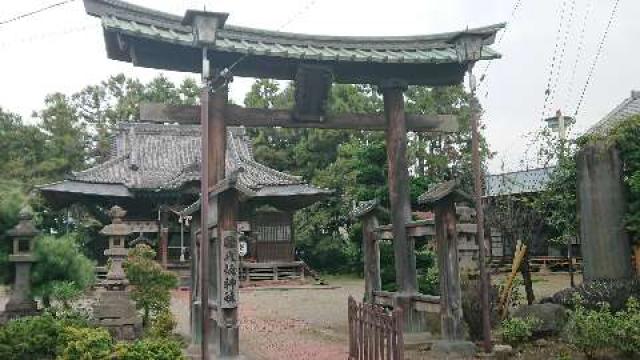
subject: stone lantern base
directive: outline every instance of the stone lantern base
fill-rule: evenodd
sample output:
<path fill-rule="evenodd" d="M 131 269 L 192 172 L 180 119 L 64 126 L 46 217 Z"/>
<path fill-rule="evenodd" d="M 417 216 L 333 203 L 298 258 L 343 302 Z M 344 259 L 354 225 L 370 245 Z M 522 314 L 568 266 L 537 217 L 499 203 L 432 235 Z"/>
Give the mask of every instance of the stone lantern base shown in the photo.
<path fill-rule="evenodd" d="M 34 301 L 29 299 L 25 299 L 21 301 L 14 301 L 10 300 L 6 305 L 4 312 L 0 313 L 0 324 L 4 324 L 8 322 L 22 317 L 38 315 L 40 313 L 37 307 L 37 303 Z"/>
<path fill-rule="evenodd" d="M 125 290 L 109 290 L 99 293 L 97 302 L 94 308 L 94 316 L 98 325 L 107 329 L 116 340 L 134 340 L 138 338 L 142 335 L 142 321 L 137 311 L 133 302 L 129 296 L 129 292 Z"/>

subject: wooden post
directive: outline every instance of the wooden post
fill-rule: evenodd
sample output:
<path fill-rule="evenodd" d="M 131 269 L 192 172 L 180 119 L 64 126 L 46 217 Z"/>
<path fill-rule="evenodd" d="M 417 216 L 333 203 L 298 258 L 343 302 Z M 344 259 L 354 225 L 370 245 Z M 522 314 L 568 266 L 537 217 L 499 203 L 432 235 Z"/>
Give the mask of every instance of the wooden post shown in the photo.
<path fill-rule="evenodd" d="M 169 237 L 168 212 L 160 210 L 160 222 L 159 245 L 159 253 L 162 267 L 167 270 L 168 262 L 168 243 Z"/>
<path fill-rule="evenodd" d="M 455 341 L 463 339 L 461 291 L 460 284 L 458 260 L 458 243 L 456 225 L 457 226 L 455 205 L 450 196 L 435 204 L 435 224 L 437 247 L 438 264 L 440 275 L 440 291 L 441 335 L 443 340 Z"/>
<path fill-rule="evenodd" d="M 237 224 L 239 205 L 239 200 L 235 190 L 229 190 L 218 195 L 218 231 L 219 237 L 218 246 L 220 257 L 219 277 L 218 310 L 219 344 L 220 348 L 219 353 L 221 357 L 234 357 L 239 355 L 239 332 L 238 309 L 239 268 L 238 239 Z"/>
<path fill-rule="evenodd" d="M 459 190 L 457 181 L 449 181 L 432 187 L 428 192 L 421 195 L 418 200 L 419 203 L 428 205 L 434 209 L 440 286 L 441 340 L 434 343 L 432 349 L 437 358 L 449 358 L 450 354 L 457 354 L 453 357 L 472 358 L 475 352 L 475 346 L 472 342 L 464 341 L 463 322 L 463 315 L 459 272 L 458 231 L 455 203 L 456 200 L 469 200 L 470 196 Z"/>
<path fill-rule="evenodd" d="M 200 313 L 201 319 L 200 323 L 202 332 L 201 335 L 201 358 L 204 360 L 210 359 L 209 352 L 209 343 L 211 326 L 210 321 L 209 296 L 209 200 L 208 191 L 211 181 L 209 174 L 209 170 L 211 159 L 209 148 L 210 137 L 209 132 L 209 87 L 207 83 L 209 71 L 209 63 L 207 49 L 203 48 L 203 85 L 200 96 L 201 104 L 201 164 L 201 219 L 200 224 L 201 228 L 200 239 L 200 267 L 199 271 L 200 275 Z"/>
<path fill-rule="evenodd" d="M 417 283 L 416 264 L 413 239 L 407 236 L 406 224 L 410 221 L 411 217 L 409 185 L 409 176 L 407 160 L 407 133 L 403 93 L 406 88 L 406 84 L 394 81 L 389 81 L 381 85 L 384 102 L 384 107 L 387 124 L 386 140 L 388 168 L 388 179 L 390 202 L 395 264 L 396 272 L 396 283 L 401 294 L 414 294 L 417 290 Z"/>
<path fill-rule="evenodd" d="M 379 244 L 375 230 L 378 226 L 378 220 L 374 213 L 368 213 L 362 218 L 363 230 L 363 237 L 364 269 L 365 288 L 364 301 L 368 303 L 374 303 L 373 291 L 381 291 L 380 259 Z"/>

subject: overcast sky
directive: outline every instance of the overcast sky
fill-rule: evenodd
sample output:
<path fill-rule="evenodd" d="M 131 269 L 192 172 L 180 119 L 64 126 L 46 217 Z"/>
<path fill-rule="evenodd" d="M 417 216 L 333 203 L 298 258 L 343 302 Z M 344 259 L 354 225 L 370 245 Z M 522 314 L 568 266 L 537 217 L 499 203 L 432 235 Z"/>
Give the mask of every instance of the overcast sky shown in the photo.
<path fill-rule="evenodd" d="M 230 12 L 229 24 L 295 32 L 341 35 L 405 35 L 452 31 L 506 21 L 510 24 L 497 48 L 504 56 L 491 64 L 480 90 L 480 99 L 485 110 L 486 135 L 492 149 L 499 154 L 490 164 L 491 171 L 514 170 L 535 164 L 527 156 L 527 134 L 540 127 L 552 55 L 557 48 L 553 83 L 557 83 L 554 101 L 548 102 L 546 116 L 550 116 L 560 107 L 572 115 L 586 79 L 615 0 L 413 0 L 395 0 L 391 2 L 379 0 L 204 0 L 137 0 L 133 3 L 181 15 L 189 8 Z M 99 20 L 85 14 L 82 1 L 78 1 L 14 22 L 0 26 L 0 106 L 29 118 L 32 111 L 41 109 L 45 94 L 58 91 L 70 94 L 119 72 L 145 80 L 153 78 L 159 71 L 134 67 L 130 64 L 107 59 Z M 619 8 L 580 110 L 574 131 L 578 133 L 588 128 L 629 95 L 632 89 L 640 89 L 640 67 L 638 41 L 640 37 L 640 0 L 620 0 Z M 23 0 L 19 1 L 2 1 L 0 8 L 0 21 L 52 4 L 58 0 Z M 232 85 L 231 97 L 240 103 L 251 83 L 251 79 L 236 79 Z M 584 46 L 576 58 L 584 22 L 587 8 L 591 9 L 584 28 Z M 179 82 L 183 77 L 198 75 L 163 72 L 172 79 Z M 564 3 L 564 22 L 567 32 L 557 33 Z M 482 73 L 486 65 L 478 64 L 476 73 Z M 521 4 L 513 17 L 515 3 Z"/>

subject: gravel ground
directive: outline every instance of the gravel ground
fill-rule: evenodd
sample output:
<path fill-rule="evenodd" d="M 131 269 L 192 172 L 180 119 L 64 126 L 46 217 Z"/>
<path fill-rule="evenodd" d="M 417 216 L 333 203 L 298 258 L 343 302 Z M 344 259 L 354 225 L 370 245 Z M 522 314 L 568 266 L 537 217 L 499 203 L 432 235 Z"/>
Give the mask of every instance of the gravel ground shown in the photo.
<path fill-rule="evenodd" d="M 240 296 L 241 350 L 247 359 L 265 360 L 278 359 L 323 360 L 345 359 L 347 354 L 347 299 L 350 294 L 357 299 L 362 299 L 363 289 L 363 281 L 359 279 L 339 278 L 329 278 L 329 286 L 299 286 L 275 285 L 271 287 L 242 288 Z M 569 282 L 567 274 L 533 275 L 536 298 L 540 299 L 568 286 Z M 178 332 L 189 337 L 189 291 L 175 290 L 172 300 L 172 310 L 178 321 Z M 0 288 L 0 310 L 7 301 L 7 293 Z M 411 359 L 430 359 L 428 352 L 419 355 L 411 354 Z M 581 278 L 577 277 L 576 282 L 580 284 Z M 494 276 L 498 282 L 501 276 Z"/>

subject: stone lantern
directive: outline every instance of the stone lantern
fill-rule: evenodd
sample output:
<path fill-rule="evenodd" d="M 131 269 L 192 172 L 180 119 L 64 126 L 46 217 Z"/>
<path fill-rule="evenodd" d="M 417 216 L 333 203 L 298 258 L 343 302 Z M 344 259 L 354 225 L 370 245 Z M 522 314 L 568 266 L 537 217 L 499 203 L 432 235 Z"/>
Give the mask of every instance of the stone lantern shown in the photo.
<path fill-rule="evenodd" d="M 15 281 L 13 291 L 2 316 L 2 320 L 9 320 L 24 316 L 37 314 L 37 303 L 31 298 L 30 291 L 30 272 L 31 266 L 35 261 L 34 254 L 35 238 L 39 233 L 33 223 L 33 215 L 29 207 L 24 207 L 19 214 L 19 222 L 15 227 L 8 231 L 8 236 L 12 238 L 12 253 L 9 257 L 9 261 L 15 263 Z"/>
<path fill-rule="evenodd" d="M 127 288 L 129 283 L 123 268 L 123 264 L 128 254 L 126 246 L 126 237 L 131 234 L 130 228 L 123 222 L 123 218 L 126 214 L 125 210 L 118 206 L 113 206 L 108 213 L 112 219 L 112 223 L 104 227 L 100 233 L 108 237 L 109 247 L 104 253 L 111 262 L 105 283 L 106 290 L 99 293 L 98 301 L 94 310 L 94 315 L 99 325 L 108 329 L 114 338 L 121 340 L 132 340 L 138 338 L 142 331 L 142 323 L 134 304 L 130 298 Z"/>

